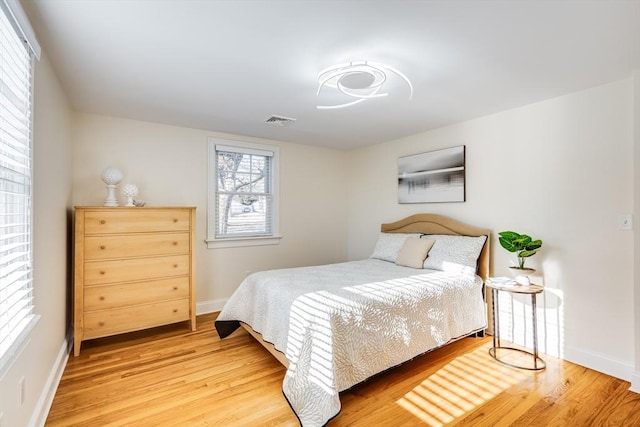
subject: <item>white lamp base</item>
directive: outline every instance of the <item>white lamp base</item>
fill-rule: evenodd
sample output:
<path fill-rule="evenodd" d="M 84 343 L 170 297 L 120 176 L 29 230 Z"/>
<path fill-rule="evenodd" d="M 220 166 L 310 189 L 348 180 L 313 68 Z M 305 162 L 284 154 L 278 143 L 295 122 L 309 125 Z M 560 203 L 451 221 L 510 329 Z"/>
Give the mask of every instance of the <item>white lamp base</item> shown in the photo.
<path fill-rule="evenodd" d="M 111 207 L 115 207 L 119 206 L 116 198 L 115 191 L 116 185 L 114 184 L 109 184 L 105 187 L 107 187 L 107 197 L 104 203 L 104 206 Z"/>

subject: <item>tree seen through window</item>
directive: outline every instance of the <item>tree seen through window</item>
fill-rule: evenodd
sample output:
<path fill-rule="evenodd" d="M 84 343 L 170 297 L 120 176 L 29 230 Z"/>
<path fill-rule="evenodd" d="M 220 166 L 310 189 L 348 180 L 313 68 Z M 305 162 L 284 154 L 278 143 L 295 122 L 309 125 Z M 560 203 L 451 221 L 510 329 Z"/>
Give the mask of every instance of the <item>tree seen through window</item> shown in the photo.
<path fill-rule="evenodd" d="M 244 235 L 267 235 L 271 233 L 270 219 L 271 199 L 270 178 L 271 156 L 240 152 L 222 151 L 216 151 L 217 161 L 217 224 L 216 237 Z"/>

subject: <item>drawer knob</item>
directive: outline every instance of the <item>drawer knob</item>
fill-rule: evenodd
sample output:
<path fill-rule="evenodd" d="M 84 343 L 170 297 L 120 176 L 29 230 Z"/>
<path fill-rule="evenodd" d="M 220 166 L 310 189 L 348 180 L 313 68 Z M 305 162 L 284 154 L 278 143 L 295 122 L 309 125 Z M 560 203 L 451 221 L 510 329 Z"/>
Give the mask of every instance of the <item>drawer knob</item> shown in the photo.
<path fill-rule="evenodd" d="M 104 302 L 105 298 L 104 296 L 100 296 L 99 298 L 102 302 L 103 300 Z"/>
<path fill-rule="evenodd" d="M 173 244 L 175 246 L 179 245 L 178 244 L 178 242 L 174 241 Z"/>
<path fill-rule="evenodd" d="M 178 312 L 178 309 L 173 309 L 173 312 L 176 313 Z"/>
<path fill-rule="evenodd" d="M 101 326 L 101 327 L 105 325 L 105 323 L 103 322 L 99 322 L 99 326 Z"/>
<path fill-rule="evenodd" d="M 105 248 L 104 244 L 103 246 L 102 244 L 100 247 L 101 250 L 104 250 Z"/>
<path fill-rule="evenodd" d="M 176 287 L 175 285 L 173 288 L 174 291 L 177 291 L 178 289 L 177 285 Z"/>
<path fill-rule="evenodd" d="M 104 224 L 107 222 L 105 220 L 101 220 L 100 223 L 100 224 Z"/>
<path fill-rule="evenodd" d="M 178 264 L 174 264 L 173 267 L 176 268 L 178 267 Z"/>
<path fill-rule="evenodd" d="M 104 275 L 105 273 L 105 271 L 100 271 L 100 273 L 99 271 L 100 275 Z"/>
<path fill-rule="evenodd" d="M 179 222 L 178 221 L 178 219 L 174 218 L 173 221 L 175 223 Z"/>

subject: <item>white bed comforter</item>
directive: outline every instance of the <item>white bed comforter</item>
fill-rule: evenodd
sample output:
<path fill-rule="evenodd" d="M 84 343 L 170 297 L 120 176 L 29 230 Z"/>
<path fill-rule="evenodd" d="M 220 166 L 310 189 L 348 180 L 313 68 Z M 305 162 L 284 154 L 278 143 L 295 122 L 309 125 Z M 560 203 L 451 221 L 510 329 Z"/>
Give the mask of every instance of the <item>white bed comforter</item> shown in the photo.
<path fill-rule="evenodd" d="M 283 392 L 303 426 L 322 426 L 339 413 L 341 407 L 338 393 L 378 373 L 455 339 L 484 328 L 486 324 L 485 305 L 482 296 L 482 280 L 433 270 L 418 270 L 375 259 L 329 265 L 286 269 L 256 273 L 247 277 L 228 301 L 215 323 L 221 335 L 226 337 L 237 321 L 245 322 L 286 355 L 290 363 L 283 384 Z"/>

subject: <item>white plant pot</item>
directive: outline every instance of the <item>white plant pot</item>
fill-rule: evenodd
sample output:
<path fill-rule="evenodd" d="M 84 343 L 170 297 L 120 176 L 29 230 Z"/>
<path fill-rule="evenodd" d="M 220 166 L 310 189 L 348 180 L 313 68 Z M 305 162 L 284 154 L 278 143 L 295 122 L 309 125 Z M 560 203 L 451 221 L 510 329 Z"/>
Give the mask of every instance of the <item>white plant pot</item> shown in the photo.
<path fill-rule="evenodd" d="M 519 275 L 524 275 L 528 276 L 533 274 L 536 270 L 532 268 L 526 268 L 528 267 L 523 268 L 515 267 L 511 266 L 513 267 L 509 267 L 512 275 L 514 276 Z"/>
<path fill-rule="evenodd" d="M 533 274 L 536 270 L 532 268 L 528 268 L 510 267 L 511 274 L 516 282 L 520 285 L 525 286 L 530 286 L 531 280 L 529 276 Z"/>

